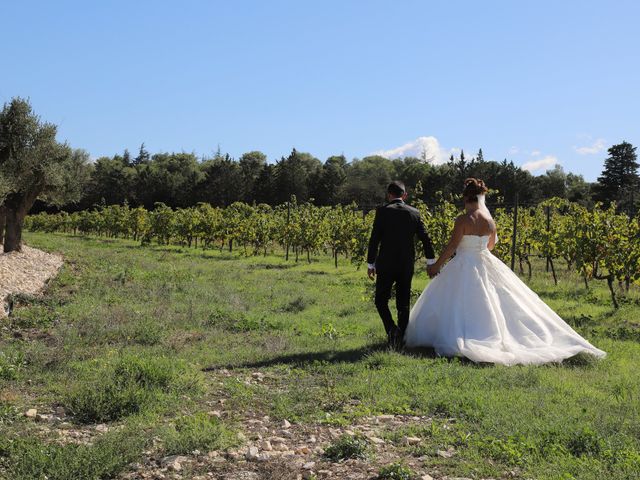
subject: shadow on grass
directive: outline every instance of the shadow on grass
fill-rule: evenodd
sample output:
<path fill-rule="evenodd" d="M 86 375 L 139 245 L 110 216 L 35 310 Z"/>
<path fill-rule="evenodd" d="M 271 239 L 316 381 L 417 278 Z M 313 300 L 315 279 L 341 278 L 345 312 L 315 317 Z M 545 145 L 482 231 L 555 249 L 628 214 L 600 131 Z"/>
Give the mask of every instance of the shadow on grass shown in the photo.
<path fill-rule="evenodd" d="M 265 368 L 280 365 L 286 365 L 298 367 L 303 367 L 319 363 L 335 364 L 340 363 L 357 363 L 363 361 L 372 354 L 380 352 L 396 352 L 385 342 L 378 342 L 354 349 L 339 351 L 326 351 L 299 353 L 277 356 L 261 360 L 249 362 L 229 363 L 204 367 L 201 371 L 208 372 L 224 369 L 242 368 L 253 369 Z M 432 359 L 441 358 L 445 361 L 454 362 L 481 368 L 494 366 L 491 364 L 479 364 L 462 357 L 451 358 L 439 357 L 433 348 L 413 348 L 400 350 L 396 353 L 422 359 Z"/>
<path fill-rule="evenodd" d="M 341 351 L 328 351 L 297 353 L 278 356 L 253 362 L 246 362 L 217 365 L 214 365 L 201 369 L 206 372 L 225 368 L 261 368 L 270 367 L 278 365 L 288 365 L 300 367 L 317 363 L 357 363 L 372 353 L 389 350 L 388 344 L 381 342 L 354 349 Z"/>

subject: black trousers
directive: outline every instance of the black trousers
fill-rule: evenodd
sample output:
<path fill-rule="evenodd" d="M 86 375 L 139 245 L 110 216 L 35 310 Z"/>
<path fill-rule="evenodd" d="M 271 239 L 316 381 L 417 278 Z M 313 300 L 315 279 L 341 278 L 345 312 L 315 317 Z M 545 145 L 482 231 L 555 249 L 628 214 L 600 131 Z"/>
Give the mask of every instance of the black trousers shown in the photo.
<path fill-rule="evenodd" d="M 398 328 L 403 336 L 407 327 L 409 319 L 411 285 L 413 274 L 413 268 L 391 271 L 377 272 L 375 299 L 375 304 L 388 336 L 396 327 L 388 304 L 390 299 L 392 287 L 395 282 L 396 289 L 396 306 L 398 318 Z"/>

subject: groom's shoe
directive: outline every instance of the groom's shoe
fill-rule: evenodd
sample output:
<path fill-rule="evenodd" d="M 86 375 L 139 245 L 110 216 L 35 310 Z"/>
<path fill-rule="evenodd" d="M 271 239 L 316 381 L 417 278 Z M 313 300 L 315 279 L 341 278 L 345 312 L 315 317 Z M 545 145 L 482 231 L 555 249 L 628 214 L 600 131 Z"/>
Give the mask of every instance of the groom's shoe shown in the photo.
<path fill-rule="evenodd" d="M 387 332 L 387 342 L 388 346 L 392 347 L 395 345 L 397 336 L 398 328 L 394 326 L 391 330 Z"/>
<path fill-rule="evenodd" d="M 398 328 L 394 328 L 388 335 L 388 342 L 389 346 L 395 350 L 401 350 L 403 343 L 403 334 Z"/>

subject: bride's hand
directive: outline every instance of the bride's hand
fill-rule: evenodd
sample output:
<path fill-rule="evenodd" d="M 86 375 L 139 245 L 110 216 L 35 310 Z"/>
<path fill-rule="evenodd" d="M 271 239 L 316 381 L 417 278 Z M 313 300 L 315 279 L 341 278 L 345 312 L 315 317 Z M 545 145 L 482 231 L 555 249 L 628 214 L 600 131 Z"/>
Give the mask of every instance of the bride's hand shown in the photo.
<path fill-rule="evenodd" d="M 437 268 L 435 264 L 433 265 L 428 265 L 427 268 L 428 277 L 433 278 L 439 273 L 439 268 Z"/>

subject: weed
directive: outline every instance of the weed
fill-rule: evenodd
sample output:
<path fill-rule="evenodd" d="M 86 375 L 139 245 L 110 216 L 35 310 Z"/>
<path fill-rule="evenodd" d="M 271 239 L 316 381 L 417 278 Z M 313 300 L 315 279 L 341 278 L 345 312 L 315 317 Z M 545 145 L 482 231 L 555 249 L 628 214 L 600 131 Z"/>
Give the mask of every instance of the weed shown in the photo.
<path fill-rule="evenodd" d="M 381 468 L 376 478 L 379 480 L 410 480 L 416 476 L 415 472 L 405 465 L 401 463 L 393 463 Z"/>
<path fill-rule="evenodd" d="M 184 416 L 176 419 L 175 424 L 165 430 L 164 435 L 164 447 L 166 455 L 181 454 L 188 454 L 195 450 L 207 451 L 214 450 L 219 450 L 231 446 L 235 443 L 236 436 L 222 424 L 220 420 L 205 413 L 199 412 L 192 416 Z"/>
<path fill-rule="evenodd" d="M 165 393 L 189 393 L 200 390 L 200 379 L 188 370 L 184 362 L 176 362 L 164 357 L 154 358 L 141 358 L 133 356 L 126 356 L 112 366 L 108 366 L 94 373 L 92 380 L 80 383 L 67 394 L 63 402 L 79 422 L 86 423 L 113 421 L 141 411 L 158 401 Z"/>
<path fill-rule="evenodd" d="M 49 480 L 70 480 L 74 479 L 95 480 L 114 477 L 139 456 L 148 443 L 142 431 L 127 429 L 117 432 L 104 434 L 93 445 L 46 443 L 34 437 L 19 437 L 14 439 L 0 438 L 0 465 L 3 465 L 12 480 L 29 480 L 45 478 Z"/>
<path fill-rule="evenodd" d="M 367 439 L 361 436 L 342 435 L 325 449 L 324 456 L 334 462 L 353 458 L 366 459 L 369 454 L 369 445 Z"/>

